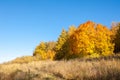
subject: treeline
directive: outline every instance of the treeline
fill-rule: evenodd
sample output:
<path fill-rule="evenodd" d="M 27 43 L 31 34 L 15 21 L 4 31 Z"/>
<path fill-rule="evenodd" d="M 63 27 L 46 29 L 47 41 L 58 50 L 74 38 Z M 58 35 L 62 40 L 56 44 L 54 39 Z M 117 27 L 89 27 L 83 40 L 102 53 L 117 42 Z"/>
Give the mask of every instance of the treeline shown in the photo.
<path fill-rule="evenodd" d="M 47 59 L 55 60 L 66 59 L 76 58 L 87 57 L 96 57 L 112 55 L 116 53 L 120 52 L 120 23 L 114 23 L 110 29 L 105 26 L 104 26 L 101 24 L 97 24 L 93 22 L 89 21 L 87 22 L 82 24 L 77 28 L 74 26 L 70 26 L 68 30 L 69 31 L 67 31 L 63 29 L 61 33 L 56 42 L 41 42 L 36 48 L 33 54 L 35 56 L 39 56 L 41 60 L 42 59 L 44 60 Z"/>

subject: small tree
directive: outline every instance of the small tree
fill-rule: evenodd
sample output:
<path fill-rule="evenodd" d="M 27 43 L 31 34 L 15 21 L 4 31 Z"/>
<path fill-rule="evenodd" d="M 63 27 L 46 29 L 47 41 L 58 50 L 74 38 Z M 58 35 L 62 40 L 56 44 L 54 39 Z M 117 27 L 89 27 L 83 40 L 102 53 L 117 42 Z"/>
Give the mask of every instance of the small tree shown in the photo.
<path fill-rule="evenodd" d="M 33 54 L 35 56 L 40 56 L 41 59 L 46 59 L 46 46 L 45 42 L 41 42 L 36 48 Z"/>
<path fill-rule="evenodd" d="M 69 55 L 68 53 L 69 49 L 69 43 L 68 38 L 73 34 L 76 29 L 76 27 L 74 26 L 70 26 L 68 31 L 66 31 L 63 29 L 59 38 L 58 39 L 56 46 L 56 52 L 55 59 L 59 60 L 60 59 L 67 59 Z"/>
<path fill-rule="evenodd" d="M 38 56 L 42 59 L 49 59 L 53 60 L 53 59 L 55 55 L 55 53 L 54 48 L 56 43 L 54 42 L 41 42 L 36 48 L 33 54 L 34 56 Z"/>
<path fill-rule="evenodd" d="M 65 43 L 67 39 L 67 31 L 66 31 L 63 29 L 60 36 L 59 37 L 56 44 L 55 49 L 56 53 L 54 59 L 59 59 L 63 58 L 65 54 L 64 55 L 63 49 L 64 48 L 62 48 Z"/>

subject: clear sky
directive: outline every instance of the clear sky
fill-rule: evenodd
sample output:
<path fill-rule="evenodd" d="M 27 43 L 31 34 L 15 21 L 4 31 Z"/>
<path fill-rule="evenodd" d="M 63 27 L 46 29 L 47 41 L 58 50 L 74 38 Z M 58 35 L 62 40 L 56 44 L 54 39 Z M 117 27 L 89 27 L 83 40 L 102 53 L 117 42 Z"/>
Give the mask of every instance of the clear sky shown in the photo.
<path fill-rule="evenodd" d="M 90 20 L 97 23 L 100 23 L 109 27 L 111 26 L 111 24 L 113 21 L 118 22 L 120 21 L 120 0 L 0 0 L 0 62 L 2 62 L 10 60 L 16 58 L 14 57 L 18 57 L 26 55 L 32 55 L 35 47 L 41 42 L 39 41 L 56 41 L 62 29 L 62 28 L 69 29 L 67 28 L 71 25 L 75 25 L 77 27 L 78 25 L 87 21 Z"/>

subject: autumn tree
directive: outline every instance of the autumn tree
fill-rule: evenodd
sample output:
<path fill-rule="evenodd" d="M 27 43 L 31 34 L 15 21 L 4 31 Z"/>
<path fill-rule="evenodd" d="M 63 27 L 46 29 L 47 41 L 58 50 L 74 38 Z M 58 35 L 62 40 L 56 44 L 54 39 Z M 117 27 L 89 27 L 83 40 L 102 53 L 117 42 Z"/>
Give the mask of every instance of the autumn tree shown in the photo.
<path fill-rule="evenodd" d="M 64 58 L 62 57 L 66 54 L 63 53 L 63 46 L 65 43 L 67 39 L 67 31 L 63 29 L 56 43 L 55 49 L 56 53 L 54 59 L 59 59 Z"/>
<path fill-rule="evenodd" d="M 115 22 L 112 22 L 112 24 L 111 29 L 110 29 L 112 33 L 111 38 L 113 43 L 116 43 L 114 42 L 117 31 L 119 28 L 117 25 L 119 24 Z"/>
<path fill-rule="evenodd" d="M 95 43 L 96 48 L 95 46 L 96 53 L 98 53 L 100 55 L 105 56 L 113 54 L 114 47 L 114 43 L 112 43 L 112 39 L 111 38 L 112 32 L 106 27 L 100 24 L 97 24 L 96 29 L 96 39 L 97 41 Z"/>
<path fill-rule="evenodd" d="M 119 50 L 120 46 L 118 45 L 120 41 L 119 34 L 120 36 L 120 27 L 117 32 L 116 29 L 116 27 L 111 29 L 111 30 L 104 26 L 100 24 L 96 24 L 93 22 L 89 21 L 85 23 L 80 25 L 76 30 L 76 27 L 74 26 L 70 26 L 68 30 L 69 31 L 67 31 L 63 29 L 59 37 L 58 38 L 57 42 L 41 42 L 39 46 L 37 46 L 34 52 L 34 55 L 40 55 L 42 59 L 53 59 L 57 60 L 64 59 L 69 59 L 79 57 L 94 57 L 105 56 L 113 54 L 114 47 L 114 43 L 116 44 L 115 48 L 117 49 L 115 50 Z M 119 24 L 118 26 L 120 26 Z"/>
<path fill-rule="evenodd" d="M 41 42 L 36 48 L 33 54 L 35 56 L 39 56 L 41 59 L 46 60 L 44 59 L 49 59 L 53 60 L 55 53 L 54 48 L 56 43 L 54 42 Z"/>
<path fill-rule="evenodd" d="M 71 56 L 78 57 L 79 56 L 80 57 L 94 53 L 93 49 L 91 48 L 94 48 L 94 43 L 93 45 L 94 41 L 94 37 L 95 33 L 94 27 L 94 23 L 90 22 L 86 22 L 88 23 L 82 24 L 80 25 L 74 33 L 74 34 L 70 36 L 69 41 L 70 45 L 70 49 L 69 53 Z"/>
<path fill-rule="evenodd" d="M 80 25 L 74 33 L 74 34 L 70 36 L 69 40 L 70 46 L 69 55 L 77 57 L 89 56 L 88 55 L 92 57 L 97 57 L 101 55 L 106 56 L 104 55 L 109 55 L 113 53 L 113 48 L 114 44 L 111 43 L 111 37 L 110 39 L 111 33 L 109 29 L 108 29 L 104 26 L 100 24 L 96 24 L 90 21 L 89 21 L 85 23 Z"/>
<path fill-rule="evenodd" d="M 114 52 L 116 53 L 120 52 L 120 23 L 118 23 L 116 27 L 115 26 L 116 30 L 114 39 L 115 47 Z"/>
<path fill-rule="evenodd" d="M 33 54 L 33 56 L 40 56 L 41 59 L 46 59 L 46 43 L 45 42 L 41 42 L 36 48 Z"/>
<path fill-rule="evenodd" d="M 69 45 L 68 38 L 73 34 L 76 29 L 76 27 L 72 25 L 72 26 L 69 27 L 68 31 L 66 31 L 63 29 L 60 36 L 59 36 L 55 49 L 56 47 L 56 52 L 55 59 L 59 60 L 60 59 L 64 59 L 65 58 L 66 59 L 68 55 Z"/>
<path fill-rule="evenodd" d="M 56 43 L 57 42 L 52 41 L 51 42 L 47 42 L 46 45 L 46 49 L 47 59 L 49 59 L 53 60 L 55 55 L 55 49 L 54 51 Z"/>

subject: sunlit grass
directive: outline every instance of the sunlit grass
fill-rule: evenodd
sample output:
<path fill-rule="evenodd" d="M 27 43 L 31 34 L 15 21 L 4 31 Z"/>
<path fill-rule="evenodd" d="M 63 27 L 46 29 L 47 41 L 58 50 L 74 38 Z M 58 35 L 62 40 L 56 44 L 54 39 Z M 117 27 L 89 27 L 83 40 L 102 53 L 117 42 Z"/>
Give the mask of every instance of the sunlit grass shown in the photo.
<path fill-rule="evenodd" d="M 107 57 L 102 58 L 86 59 L 77 59 L 66 61 L 48 61 L 50 60 L 42 61 L 34 61 L 26 63 L 26 62 L 21 64 L 21 63 L 16 62 L 18 63 L 12 62 L 14 63 L 8 63 L 0 65 L 0 80 L 120 80 L 120 56 L 118 55 L 119 56 Z"/>

